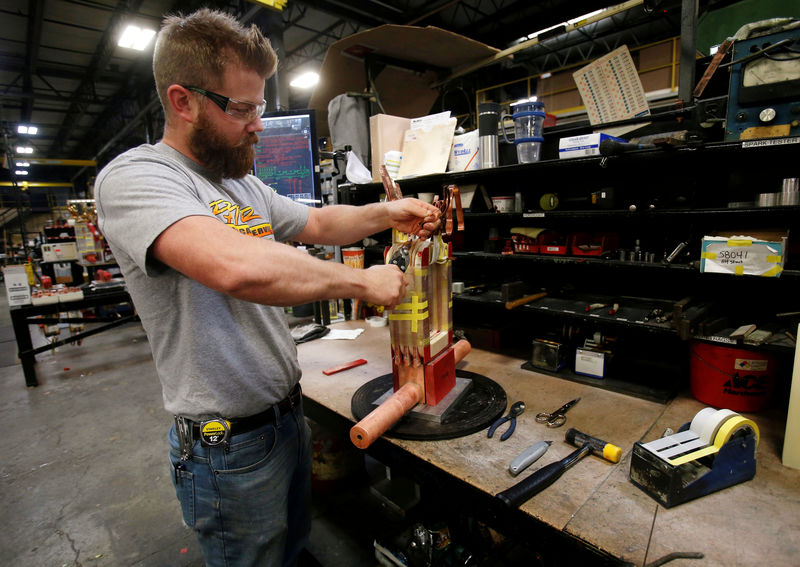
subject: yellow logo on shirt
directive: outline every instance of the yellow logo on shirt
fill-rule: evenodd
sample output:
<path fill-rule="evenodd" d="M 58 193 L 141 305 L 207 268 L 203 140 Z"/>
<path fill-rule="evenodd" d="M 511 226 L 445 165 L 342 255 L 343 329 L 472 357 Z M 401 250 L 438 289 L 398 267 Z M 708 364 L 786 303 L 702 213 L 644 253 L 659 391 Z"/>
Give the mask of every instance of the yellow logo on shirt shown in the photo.
<path fill-rule="evenodd" d="M 251 221 L 257 221 L 264 218 L 254 212 L 253 208 L 248 206 L 243 208 L 237 204 L 221 199 L 208 203 L 213 214 L 219 218 L 227 225 L 244 234 L 254 236 L 259 238 L 268 237 L 273 235 L 273 230 L 270 222 L 264 222 L 251 224 Z"/>

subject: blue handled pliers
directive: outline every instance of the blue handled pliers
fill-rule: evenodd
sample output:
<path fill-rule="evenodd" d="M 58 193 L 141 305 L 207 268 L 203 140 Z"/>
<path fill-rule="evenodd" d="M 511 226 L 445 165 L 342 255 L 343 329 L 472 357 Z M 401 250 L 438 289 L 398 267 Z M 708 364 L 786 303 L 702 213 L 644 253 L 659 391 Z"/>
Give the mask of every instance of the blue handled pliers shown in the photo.
<path fill-rule="evenodd" d="M 497 428 L 507 421 L 510 421 L 510 425 L 507 431 L 506 431 L 501 435 L 500 440 L 503 441 L 507 440 L 514 432 L 516 425 L 516 417 L 525 411 L 525 403 L 519 400 L 511 406 L 507 415 L 496 420 L 491 426 L 488 431 L 488 437 L 492 438 Z"/>

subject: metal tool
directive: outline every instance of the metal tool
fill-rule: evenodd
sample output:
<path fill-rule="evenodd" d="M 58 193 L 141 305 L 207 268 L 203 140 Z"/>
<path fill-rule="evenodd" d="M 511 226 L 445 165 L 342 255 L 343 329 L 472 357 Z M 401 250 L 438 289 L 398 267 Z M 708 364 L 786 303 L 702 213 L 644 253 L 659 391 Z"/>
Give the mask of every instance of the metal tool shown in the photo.
<path fill-rule="evenodd" d="M 500 440 L 503 441 L 507 440 L 514 432 L 516 424 L 516 417 L 523 413 L 525 409 L 525 405 L 523 401 L 518 401 L 511 406 L 507 415 L 496 420 L 488 430 L 488 438 L 492 438 L 495 432 L 501 425 L 507 421 L 510 421 L 510 425 L 507 431 L 506 431 L 501 435 Z"/>
<path fill-rule="evenodd" d="M 565 433 L 565 440 L 569 443 L 580 448 L 561 460 L 549 464 L 541 468 L 515 485 L 498 494 L 497 497 L 509 507 L 517 507 L 555 482 L 564 472 L 587 454 L 594 453 L 613 463 L 618 463 L 622 455 L 622 449 L 604 441 L 582 433 L 572 427 Z"/>
<path fill-rule="evenodd" d="M 535 420 L 540 423 L 545 423 L 549 427 L 559 427 L 566 422 L 566 418 L 565 413 L 581 399 L 579 397 L 568 402 L 556 410 L 550 413 L 542 412 L 538 413 Z"/>
<path fill-rule="evenodd" d="M 400 268 L 401 271 L 405 272 L 408 266 L 410 258 L 409 251 L 411 241 L 407 240 L 393 255 L 388 263 L 396 265 Z"/>
<path fill-rule="evenodd" d="M 510 463 L 509 471 L 512 476 L 516 476 L 526 468 L 543 456 L 553 441 L 541 441 L 532 445 L 526 449 Z"/>

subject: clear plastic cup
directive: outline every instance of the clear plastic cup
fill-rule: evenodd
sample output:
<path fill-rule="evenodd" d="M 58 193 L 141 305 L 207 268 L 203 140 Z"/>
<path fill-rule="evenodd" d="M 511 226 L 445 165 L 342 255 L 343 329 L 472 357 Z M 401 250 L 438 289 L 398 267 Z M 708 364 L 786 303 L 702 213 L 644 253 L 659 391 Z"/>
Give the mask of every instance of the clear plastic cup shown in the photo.
<path fill-rule="evenodd" d="M 539 138 L 543 136 L 543 125 L 545 117 L 544 104 L 537 101 L 526 101 L 512 105 L 514 126 L 515 130 L 515 140 L 531 138 Z"/>
<path fill-rule="evenodd" d="M 538 141 L 528 141 L 524 142 L 520 141 L 515 141 L 518 161 L 520 163 L 530 163 L 539 161 L 540 157 L 542 139 Z"/>
<path fill-rule="evenodd" d="M 529 163 L 539 161 L 543 136 L 543 127 L 545 118 L 544 103 L 536 101 L 522 101 L 512 105 L 512 117 L 514 124 L 514 141 L 517 151 L 518 163 Z"/>

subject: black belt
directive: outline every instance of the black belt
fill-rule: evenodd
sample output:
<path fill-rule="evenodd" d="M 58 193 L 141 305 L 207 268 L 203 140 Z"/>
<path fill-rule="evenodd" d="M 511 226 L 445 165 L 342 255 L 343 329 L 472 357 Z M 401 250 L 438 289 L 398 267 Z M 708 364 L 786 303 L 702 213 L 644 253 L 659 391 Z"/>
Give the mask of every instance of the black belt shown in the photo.
<path fill-rule="evenodd" d="M 259 428 L 270 423 L 274 423 L 277 413 L 282 416 L 291 411 L 300 404 L 302 393 L 299 382 L 290 392 L 288 396 L 263 412 L 242 418 L 227 419 L 230 425 L 230 436 L 249 432 Z M 196 422 L 192 422 L 191 431 L 194 440 L 200 439 L 200 424 Z"/>

